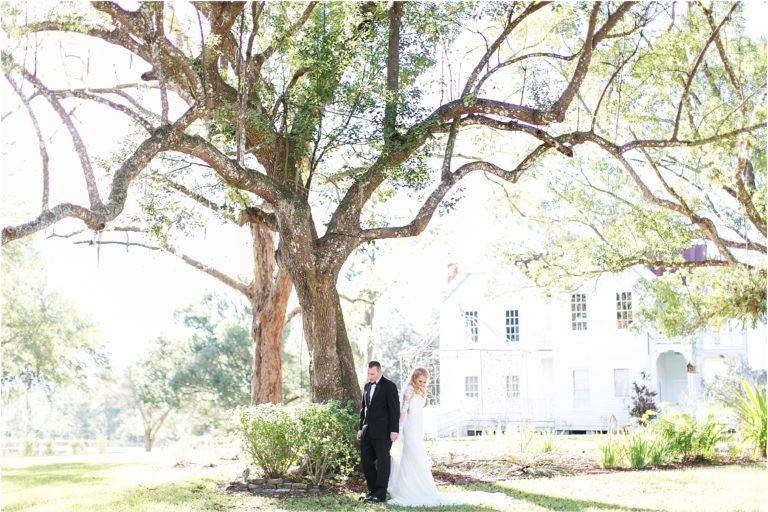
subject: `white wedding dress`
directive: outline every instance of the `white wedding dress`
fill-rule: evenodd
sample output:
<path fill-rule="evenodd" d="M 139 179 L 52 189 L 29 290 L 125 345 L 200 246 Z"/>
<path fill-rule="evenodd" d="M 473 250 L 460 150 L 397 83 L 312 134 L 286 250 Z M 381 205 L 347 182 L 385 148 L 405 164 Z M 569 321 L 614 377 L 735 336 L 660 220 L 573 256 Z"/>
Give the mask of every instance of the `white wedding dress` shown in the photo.
<path fill-rule="evenodd" d="M 502 493 L 474 492 L 441 493 L 437 488 L 431 472 L 431 462 L 426 449 L 423 432 L 423 410 L 426 398 L 414 392 L 413 386 L 408 385 L 403 394 L 401 409 L 401 416 L 406 413 L 399 428 L 400 433 L 391 450 L 391 470 L 387 489 L 392 499 L 386 500 L 388 504 L 404 506 L 430 506 L 472 504 L 488 504 L 492 502 L 506 501 L 506 496 Z"/>

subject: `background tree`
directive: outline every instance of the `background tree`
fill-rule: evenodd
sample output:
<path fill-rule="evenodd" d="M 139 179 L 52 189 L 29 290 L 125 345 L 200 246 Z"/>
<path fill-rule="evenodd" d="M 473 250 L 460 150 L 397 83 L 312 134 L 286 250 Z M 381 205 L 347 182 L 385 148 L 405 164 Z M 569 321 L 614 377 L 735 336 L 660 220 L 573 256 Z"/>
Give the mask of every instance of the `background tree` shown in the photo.
<path fill-rule="evenodd" d="M 144 446 L 146 453 L 151 451 L 157 438 L 158 432 L 170 413 L 181 406 L 183 402 L 183 394 L 176 376 L 179 367 L 181 367 L 186 358 L 183 346 L 179 343 L 159 338 L 154 345 L 140 361 L 126 370 L 126 377 L 130 386 L 133 402 L 141 416 L 143 426 Z"/>
<path fill-rule="evenodd" d="M 287 324 L 282 336 L 283 392 L 283 403 L 289 403 L 299 399 L 308 399 L 310 395 L 309 388 L 309 375 L 307 362 L 309 358 L 303 336 L 295 331 L 300 328 L 298 322 L 292 322 Z"/>
<path fill-rule="evenodd" d="M 177 321 L 185 327 L 186 333 L 177 339 L 158 338 L 146 355 L 128 369 L 127 376 L 135 405 L 142 418 L 146 451 L 150 451 L 156 440 L 158 432 L 173 411 L 206 412 L 197 416 L 196 432 L 209 431 L 217 427 L 227 410 L 249 402 L 252 370 L 248 356 L 251 346 L 249 329 L 245 328 L 249 314 L 244 304 L 219 298 L 208 293 L 199 304 L 190 305 L 176 313 Z"/>
<path fill-rule="evenodd" d="M 367 369 L 367 363 L 374 359 L 377 342 L 373 324 L 375 315 L 377 302 L 386 291 L 388 276 L 383 276 L 377 265 L 377 258 L 382 255 L 383 250 L 379 245 L 369 244 L 361 247 L 351 255 L 342 271 L 342 278 L 339 283 L 339 296 L 344 302 L 350 340 L 356 365 L 364 373 Z"/>
<path fill-rule="evenodd" d="M 749 124 L 718 109 L 711 117 L 719 119 L 700 127 L 688 102 L 704 80 L 700 57 L 684 72 L 682 81 L 668 79 L 633 89 L 640 112 L 663 112 L 657 105 L 665 98 L 681 98 L 661 115 L 633 125 L 635 136 L 609 132 L 603 91 L 619 91 L 618 71 L 627 56 L 655 65 L 645 56 L 680 38 L 695 41 L 702 56 L 725 24 L 734 24 L 726 49 L 739 48 L 739 4 L 716 4 L 713 11 L 714 28 L 692 8 L 683 13 L 667 4 L 600 3 L 567 5 L 540 3 L 492 3 L 437 5 L 424 3 L 195 3 L 166 9 L 163 3 L 143 3 L 133 12 L 110 2 L 94 2 L 92 10 L 21 18 L 8 6 L 4 18 L 6 32 L 19 37 L 20 47 L 3 52 L 4 69 L 10 80 L 24 80 L 46 99 L 70 132 L 83 168 L 89 207 L 67 202 L 50 206 L 44 196 L 42 211 L 33 219 L 3 228 L 3 243 L 25 236 L 70 216 L 82 220 L 89 229 L 101 230 L 124 210 L 129 185 L 159 153 L 173 152 L 197 158 L 212 169 L 222 181 L 259 199 L 255 208 L 278 229 L 278 264 L 290 274 L 301 306 L 304 331 L 311 357 L 310 380 L 313 400 L 357 400 L 359 387 L 336 284 L 340 269 L 353 250 L 376 239 L 415 236 L 423 231 L 446 194 L 466 175 L 479 171 L 514 184 L 551 149 L 570 158 L 577 147 L 597 147 L 596 160 L 616 163 L 629 172 L 633 155 L 658 148 L 705 146 L 749 134 L 765 127 L 761 118 Z M 74 32 L 121 47 L 150 65 L 140 78 L 157 85 L 160 102 L 159 124 L 128 105 L 86 92 L 88 101 L 97 101 L 127 115 L 148 133 L 117 167 L 106 169 L 109 197 L 104 203 L 85 146 L 59 97 L 81 100 L 77 92 L 54 92 L 24 66 L 20 54 L 25 38 L 40 31 Z M 400 225 L 365 225 L 363 211 L 373 196 L 402 186 L 418 190 L 415 214 Z M 485 148 L 460 156 L 468 128 L 500 131 L 515 154 L 508 160 Z M 479 43 L 475 52 L 460 57 L 471 64 L 454 73 L 451 50 L 464 49 L 473 38 Z M 582 111 L 591 112 L 596 122 L 582 126 Z M 48 190 L 47 172 L 43 174 L 44 190 Z"/>
<path fill-rule="evenodd" d="M 4 404 L 20 393 L 24 393 L 26 414 L 24 432 L 29 436 L 33 423 L 32 390 L 39 389 L 50 395 L 63 386 L 85 378 L 90 369 L 107 366 L 108 362 L 102 348 L 98 345 L 97 334 L 93 324 L 81 316 L 67 299 L 51 289 L 41 274 L 42 263 L 37 253 L 29 243 L 24 242 L 3 248 L 2 289 L 2 391 Z"/>
<path fill-rule="evenodd" d="M 250 393 L 252 369 L 247 358 L 250 348 L 248 329 L 242 326 L 247 323 L 248 312 L 242 304 L 217 298 L 209 294 L 205 296 L 201 302 L 177 312 L 178 320 L 189 329 L 189 335 L 185 342 L 186 355 L 177 369 L 173 381 L 175 387 L 183 389 L 185 393 L 197 395 L 195 401 L 213 401 L 222 408 L 231 408 L 248 403 Z"/>
<path fill-rule="evenodd" d="M 284 327 L 290 318 L 285 317 L 291 289 L 290 277 L 275 265 L 275 230 L 249 209 L 247 198 L 240 192 L 215 180 L 208 169 L 200 168 L 191 185 L 182 183 L 173 178 L 179 168 L 188 168 L 196 163 L 174 158 L 160 157 L 158 161 L 159 169 L 151 168 L 137 183 L 141 189 L 141 212 L 126 216 L 127 225 L 104 229 L 110 235 L 83 239 L 84 230 L 50 236 L 69 238 L 77 236 L 76 244 L 120 246 L 162 251 L 174 256 L 189 266 L 216 279 L 247 299 L 251 307 L 251 327 L 252 349 L 248 357 L 252 362 L 251 403 L 280 403 L 282 399 L 282 375 L 281 340 Z M 221 267 L 205 262 L 182 248 L 184 242 L 197 237 L 200 232 L 210 228 L 210 224 L 247 225 L 251 241 L 252 275 L 250 279 L 232 275 Z"/>
<path fill-rule="evenodd" d="M 709 398 L 729 406 L 733 406 L 734 398 L 740 394 L 741 380 L 745 380 L 758 389 L 765 389 L 768 379 L 768 375 L 765 369 L 754 369 L 746 362 L 740 359 L 734 360 L 728 359 L 724 359 L 725 371 L 723 374 L 715 375 L 712 380 L 706 383 L 705 388 L 705 395 Z"/>
<path fill-rule="evenodd" d="M 433 328 L 423 333 L 404 323 L 396 323 L 379 333 L 381 342 L 376 352 L 376 357 L 385 369 L 387 377 L 397 384 L 401 394 L 413 369 L 418 366 L 426 367 L 430 374 L 427 402 L 429 405 L 439 403 L 440 384 L 439 361 L 439 344 L 437 322 L 439 317 L 435 316 L 432 323 Z"/>
<path fill-rule="evenodd" d="M 523 219 L 541 236 L 504 242 L 500 251 L 543 287 L 567 291 L 604 272 L 618 272 L 635 265 L 646 265 L 659 276 L 640 281 L 640 291 L 651 300 L 642 302 L 639 317 L 649 321 L 667 337 L 681 337 L 708 328 L 718 329 L 731 320 L 750 326 L 765 320 L 766 294 L 765 102 L 766 98 L 765 41 L 743 36 L 743 18 L 737 4 L 715 4 L 709 7 L 691 3 L 683 15 L 670 18 L 667 32 L 654 39 L 616 46 L 602 65 L 612 73 L 612 80 L 602 92 L 596 107 L 584 106 L 584 123 L 593 131 L 611 134 L 614 143 L 598 137 L 594 143 L 611 159 L 596 159 L 586 155 L 569 160 L 551 158 L 532 168 L 527 179 L 536 180 L 542 191 L 540 202 L 527 200 L 521 189 L 507 191 L 515 222 Z M 680 85 L 670 95 L 664 84 Z"/>

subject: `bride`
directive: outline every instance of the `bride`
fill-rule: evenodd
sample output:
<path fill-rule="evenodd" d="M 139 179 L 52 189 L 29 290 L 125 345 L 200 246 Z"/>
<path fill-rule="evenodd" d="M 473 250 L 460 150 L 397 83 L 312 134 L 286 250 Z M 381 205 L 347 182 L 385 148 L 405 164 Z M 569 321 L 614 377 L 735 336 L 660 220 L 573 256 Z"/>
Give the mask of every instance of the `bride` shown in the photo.
<path fill-rule="evenodd" d="M 429 373 L 424 367 L 417 367 L 413 371 L 404 389 L 399 424 L 400 435 L 393 445 L 390 476 L 387 489 L 391 497 L 387 504 L 406 506 L 431 506 L 479 503 L 488 503 L 489 499 L 506 498 L 502 493 L 471 492 L 451 493 L 442 493 L 437 490 L 431 471 L 431 463 L 425 447 L 423 431 L 423 409 L 426 401 Z"/>

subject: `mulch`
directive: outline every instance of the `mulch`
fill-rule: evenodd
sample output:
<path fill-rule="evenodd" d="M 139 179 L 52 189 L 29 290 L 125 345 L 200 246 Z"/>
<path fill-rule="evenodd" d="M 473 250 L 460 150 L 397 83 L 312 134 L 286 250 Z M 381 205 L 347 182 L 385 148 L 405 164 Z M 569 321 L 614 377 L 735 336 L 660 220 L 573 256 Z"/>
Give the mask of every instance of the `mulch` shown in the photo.
<path fill-rule="evenodd" d="M 618 472 L 670 469 L 682 469 L 692 467 L 733 465 L 755 463 L 752 459 L 745 457 L 722 457 L 712 460 L 698 459 L 667 464 L 662 466 L 637 469 L 620 467 L 608 469 L 600 467 L 594 460 L 582 457 L 559 454 L 540 454 L 523 461 L 509 457 L 489 459 L 471 459 L 456 461 L 449 465 L 437 464 L 433 470 L 433 475 L 438 483 L 451 484 L 482 483 L 492 483 L 506 480 L 540 478 L 547 478 L 557 476 L 570 476 L 586 474 L 602 474 Z"/>

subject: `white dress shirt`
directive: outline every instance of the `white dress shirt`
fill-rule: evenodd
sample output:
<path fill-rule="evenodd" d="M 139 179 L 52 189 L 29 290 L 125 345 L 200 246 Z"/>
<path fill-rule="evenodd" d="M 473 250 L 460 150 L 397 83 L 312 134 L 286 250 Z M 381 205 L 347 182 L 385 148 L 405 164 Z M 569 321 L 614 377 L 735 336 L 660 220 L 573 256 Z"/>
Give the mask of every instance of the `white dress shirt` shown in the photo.
<path fill-rule="evenodd" d="M 373 394 L 375 390 L 376 385 L 377 385 L 381 378 L 381 375 L 371 386 L 369 390 L 369 401 L 368 399 L 369 405 L 372 399 Z"/>

